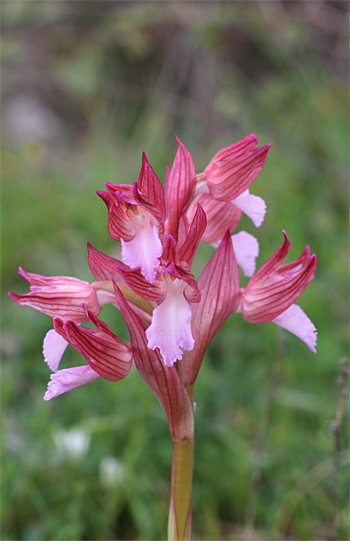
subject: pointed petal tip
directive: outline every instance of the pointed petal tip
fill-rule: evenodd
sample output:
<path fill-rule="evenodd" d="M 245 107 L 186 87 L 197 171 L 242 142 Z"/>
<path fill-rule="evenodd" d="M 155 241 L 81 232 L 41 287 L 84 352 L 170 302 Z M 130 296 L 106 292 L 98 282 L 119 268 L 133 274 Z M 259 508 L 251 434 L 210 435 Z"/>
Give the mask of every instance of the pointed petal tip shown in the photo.
<path fill-rule="evenodd" d="M 13 300 L 19 305 L 23 305 L 23 303 L 21 301 L 22 295 L 11 292 L 8 292 L 8 294 L 11 298 Z"/>
<path fill-rule="evenodd" d="M 25 279 L 30 283 L 29 273 L 27 273 L 20 265 L 18 268 L 18 272 L 20 276 L 21 276 Z"/>
<path fill-rule="evenodd" d="M 301 255 L 301 256 L 303 259 L 304 264 L 310 257 L 310 246 L 308 245 L 306 245 Z"/>
<path fill-rule="evenodd" d="M 241 140 L 237 141 L 239 142 L 246 141 L 250 141 L 250 140 L 254 141 L 255 145 L 258 143 L 258 139 L 255 133 L 253 132 L 249 134 Z"/>
<path fill-rule="evenodd" d="M 104 201 L 108 207 L 109 199 L 110 201 L 108 193 L 105 192 L 101 190 L 96 190 L 96 194 Z"/>
<path fill-rule="evenodd" d="M 282 229 L 282 232 L 284 236 L 284 240 L 283 244 L 286 244 L 286 247 L 288 251 L 289 251 L 289 250 L 291 246 L 291 244 L 287 235 L 286 231 Z"/>
<path fill-rule="evenodd" d="M 175 133 L 175 138 L 179 147 L 181 147 L 187 150 L 185 146 L 176 134 Z"/>
<path fill-rule="evenodd" d="M 145 152 L 144 150 L 142 153 L 142 168 L 148 165 L 149 167 L 150 165 L 150 164 Z M 142 172 L 142 169 L 141 170 Z"/>

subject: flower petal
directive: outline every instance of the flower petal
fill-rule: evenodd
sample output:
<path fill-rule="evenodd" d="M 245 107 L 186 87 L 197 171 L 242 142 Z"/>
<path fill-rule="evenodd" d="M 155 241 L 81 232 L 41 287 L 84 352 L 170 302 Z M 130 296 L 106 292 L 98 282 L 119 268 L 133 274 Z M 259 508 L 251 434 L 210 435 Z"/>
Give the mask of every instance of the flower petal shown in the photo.
<path fill-rule="evenodd" d="M 256 266 L 256 259 L 259 254 L 259 244 L 256 238 L 252 235 L 244 231 L 238 233 L 231 236 L 231 239 L 235 254 L 237 263 L 241 268 L 245 276 L 251 277 L 254 273 Z M 212 243 L 213 248 L 217 248 L 221 242 L 217 241 L 218 242 Z"/>
<path fill-rule="evenodd" d="M 49 400 L 66 392 L 100 377 L 98 373 L 93 370 L 89 365 L 85 365 L 81 366 L 60 370 L 52 374 L 51 375 L 47 390 L 44 396 L 45 401 Z"/>
<path fill-rule="evenodd" d="M 301 308 L 297 305 L 293 304 L 291 306 L 272 321 L 278 325 L 294 334 L 304 342 L 312 352 L 316 353 L 317 331 L 314 325 Z"/>
<path fill-rule="evenodd" d="M 274 271 L 279 267 L 283 260 L 287 255 L 291 245 L 286 232 L 282 230 L 284 237 L 284 242 L 257 271 L 252 278 L 249 283 L 249 287 L 250 287 L 261 282 L 270 275 Z"/>
<path fill-rule="evenodd" d="M 91 271 L 93 275 L 97 281 L 114 281 L 118 282 L 125 283 L 123 276 L 117 267 L 122 264 L 120 261 L 112 257 L 106 255 L 93 248 L 89 242 L 88 245 L 88 263 Z"/>
<path fill-rule="evenodd" d="M 109 381 L 118 381 L 126 377 L 130 371 L 132 363 L 132 354 L 129 345 L 123 344 L 113 333 L 108 325 L 94 317 L 90 311 L 88 315 L 98 330 L 79 326 L 71 321 L 64 323 L 59 318 L 54 318 L 54 329 L 62 336 L 81 354 L 82 354 L 91 367 L 100 375 Z"/>
<path fill-rule="evenodd" d="M 284 242 L 260 268 L 251 279 L 246 288 L 241 290 L 241 310 L 243 318 L 247 321 L 253 323 L 261 323 L 273 320 L 293 304 L 307 286 L 314 279 L 314 274 L 317 264 L 317 259 L 315 254 L 309 257 L 310 251 L 308 245 L 303 251 L 300 257 L 291 263 L 281 265 L 282 261 L 288 252 L 291 245 L 285 232 L 283 231 L 285 238 Z M 304 262 L 306 265 L 302 268 Z"/>
<path fill-rule="evenodd" d="M 186 353 L 183 360 L 179 362 L 177 366 L 181 379 L 186 387 L 194 384 L 206 349 L 208 345 L 225 321 L 237 309 L 240 288 L 239 277 L 239 272 L 229 232 L 227 232 L 220 245 L 204 268 L 198 281 L 198 287 L 202 293 L 201 302 L 192 305 L 192 329 L 195 345 L 191 352 Z"/>
<path fill-rule="evenodd" d="M 285 277 L 279 281 L 273 282 L 265 286 L 258 287 L 248 291 L 248 287 L 242 292 L 241 303 L 242 315 L 245 320 L 254 323 L 261 323 L 273 320 L 293 304 L 307 286 L 314 278 L 314 271 L 316 267 L 316 257 L 311 257 L 308 264 L 300 271 L 293 276 Z"/>
<path fill-rule="evenodd" d="M 248 189 L 231 202 L 248 216 L 256 227 L 260 227 L 264 219 L 266 211 L 266 205 L 264 200 L 260 197 L 249 193 L 249 189 Z"/>
<path fill-rule="evenodd" d="M 67 341 L 53 329 L 50 329 L 46 335 L 43 342 L 43 353 L 45 361 L 53 372 L 57 372 L 61 359 L 65 350 L 68 345 Z"/>
<path fill-rule="evenodd" d="M 230 202 L 220 201 L 213 199 L 211 195 L 201 194 L 194 199 L 189 208 L 187 215 L 190 222 L 193 221 L 195 211 L 198 203 L 202 206 L 205 212 L 207 220 L 207 225 L 201 241 L 205 243 L 212 243 L 221 241 L 228 229 L 232 233 L 236 228 L 240 220 L 242 214 L 241 210 Z"/>
<path fill-rule="evenodd" d="M 178 237 L 177 242 L 179 246 L 183 245 L 187 237 L 189 230 L 189 225 L 188 220 L 186 214 L 183 214 L 180 218 L 179 222 L 178 233 Z"/>
<path fill-rule="evenodd" d="M 140 267 L 142 275 L 145 277 L 148 282 L 154 284 L 156 273 L 155 269 L 159 266 L 159 262 L 158 258 L 162 255 L 162 246 L 158 232 L 158 227 L 150 225 L 150 214 L 146 211 L 147 215 L 145 217 L 144 222 L 137 230 L 135 237 L 131 241 L 126 242 L 121 238 L 122 250 L 122 256 L 123 262 L 133 269 Z"/>
<path fill-rule="evenodd" d="M 165 219 L 166 209 L 163 188 L 157 176 L 148 161 L 144 152 L 143 151 L 142 160 L 142 165 L 138 181 L 134 187 L 134 197 L 138 204 L 149 211 L 158 221 L 161 227 L 163 228 Z"/>
<path fill-rule="evenodd" d="M 196 182 L 196 171 L 194 162 L 190 153 L 177 137 L 176 138 L 178 145 L 178 150 L 171 168 L 165 179 L 165 189 L 168 211 L 168 215 L 166 223 L 166 235 L 171 234 L 177 241 L 178 237 L 178 231 L 180 218 L 186 211 L 194 195 Z"/>
<path fill-rule="evenodd" d="M 53 276 L 49 277 L 26 273 L 20 268 L 20 274 L 26 278 L 31 285 L 29 293 L 21 295 L 9 292 L 10 297 L 21 306 L 27 305 L 52 317 L 59 317 L 65 320 L 69 319 L 79 323 L 87 321 L 86 317 L 86 313 L 81 304 L 85 301 L 90 311 L 98 315 L 102 308 L 99 303 L 96 291 L 92 284 L 75 278 L 62 276 Z"/>
<path fill-rule="evenodd" d="M 111 237 L 116 240 L 120 240 L 122 237 L 125 241 L 129 241 L 133 239 L 135 235 L 135 228 L 133 223 L 128 216 L 126 206 L 124 201 L 119 201 L 115 198 L 113 199 L 110 193 L 102 192 L 104 191 L 97 190 L 97 194 L 106 204 L 108 211 L 108 230 Z"/>
<path fill-rule="evenodd" d="M 230 201 L 236 198 L 246 190 L 261 171 L 266 159 L 268 151 L 271 145 L 255 148 L 258 141 L 255 134 L 250 134 L 242 140 L 236 143 L 221 149 L 213 158 L 204 171 L 205 179 L 208 185 L 212 197 L 221 201 Z"/>
<path fill-rule="evenodd" d="M 184 261 L 190 265 L 191 265 L 199 243 L 202 237 L 207 225 L 206 215 L 203 209 L 200 204 L 197 204 L 197 209 L 194 217 L 188 234 L 184 243 L 179 251 L 179 260 Z"/>
<path fill-rule="evenodd" d="M 153 350 L 158 347 L 162 356 L 165 366 L 171 367 L 177 360 L 182 358 L 183 352 L 180 348 L 187 350 L 191 350 L 194 346 L 194 342 L 191 330 L 191 309 L 183 294 L 185 282 L 179 279 L 171 280 L 171 277 L 166 276 L 168 291 L 166 299 L 157 307 L 153 310 L 152 322 L 150 326 L 146 331 L 146 335 L 148 340 L 148 347 Z"/>
<path fill-rule="evenodd" d="M 141 273 L 140 269 L 131 269 L 126 266 L 124 267 L 120 267 L 119 269 L 129 287 L 136 293 L 145 299 L 153 301 L 158 301 L 163 300 L 166 296 L 167 290 L 163 275 L 159 273 L 156 273 L 154 284 L 150 284 Z M 120 286 L 120 283 L 117 284 Z"/>
<path fill-rule="evenodd" d="M 232 235 L 231 238 L 237 261 L 238 265 L 242 268 L 244 275 L 250 277 L 254 274 L 256 266 L 256 259 L 259 254 L 259 244 L 256 238 L 252 235 L 244 231 L 242 231 L 237 234 Z"/>

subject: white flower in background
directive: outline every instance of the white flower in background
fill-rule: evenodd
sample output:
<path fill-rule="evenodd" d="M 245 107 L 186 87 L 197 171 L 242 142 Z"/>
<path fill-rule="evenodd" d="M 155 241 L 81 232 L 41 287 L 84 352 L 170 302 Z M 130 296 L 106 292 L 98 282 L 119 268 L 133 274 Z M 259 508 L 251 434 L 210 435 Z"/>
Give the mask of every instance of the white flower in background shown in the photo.
<path fill-rule="evenodd" d="M 62 454 L 67 454 L 70 458 L 74 459 L 78 459 L 83 457 L 87 453 L 90 443 L 90 434 L 81 429 L 73 429 L 68 431 L 59 431 L 54 434 L 54 440 L 58 451 Z"/>
<path fill-rule="evenodd" d="M 101 485 L 105 488 L 112 488 L 117 485 L 122 483 L 125 477 L 125 470 L 123 464 L 116 458 L 112 456 L 107 456 L 101 460 L 99 467 L 99 476 Z"/>

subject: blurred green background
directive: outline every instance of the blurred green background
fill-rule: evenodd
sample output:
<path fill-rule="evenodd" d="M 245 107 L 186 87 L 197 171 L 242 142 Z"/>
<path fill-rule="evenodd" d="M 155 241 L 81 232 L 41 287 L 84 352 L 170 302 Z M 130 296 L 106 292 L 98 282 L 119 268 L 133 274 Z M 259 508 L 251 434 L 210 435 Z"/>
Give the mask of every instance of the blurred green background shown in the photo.
<path fill-rule="evenodd" d="M 244 217 L 239 225 L 260 240 L 259 266 L 282 242 L 281 228 L 287 230 L 292 246 L 288 260 L 296 258 L 307 243 L 318 256 L 317 276 L 298 301 L 319 330 L 317 356 L 293 335 L 280 333 L 274 324 L 249 325 L 238 315 L 230 317 L 208 349 L 195 387 L 196 431 L 193 507 L 193 539 L 348 539 L 348 402 L 340 431 L 339 483 L 334 483 L 332 455 L 335 443 L 328 425 L 338 411 L 339 358 L 348 354 L 348 177 L 349 166 L 348 37 L 348 2 L 202 2 L 2 1 L 2 360 L 2 524 L 4 540 L 58 540 L 165 539 L 170 486 L 171 442 L 164 414 L 148 387 L 135 370 L 119 384 L 98 380 L 48 402 L 42 400 L 50 372 L 42 359 L 41 341 L 51 326 L 50 318 L 29 308 L 20 308 L 7 295 L 7 291 L 27 292 L 27 283 L 16 273 L 19 265 L 34 273 L 70 275 L 93 281 L 86 261 L 88 240 L 96 249 L 117 257 L 118 245 L 108 236 L 106 208 L 94 192 L 106 181 L 128 184 L 138 177 L 143 150 L 161 179 L 176 153 L 175 132 L 190 150 L 200 173 L 217 150 L 255 132 L 261 145 L 273 143 L 264 169 L 253 184 L 252 192 L 265 198 L 268 211 L 259 231 Z M 109 306 L 101 314 L 123 340 L 129 339 L 122 318 Z M 82 363 L 73 348 L 64 355 L 63 368 Z M 195 263 L 196 276 L 213 250 L 204 246 Z"/>

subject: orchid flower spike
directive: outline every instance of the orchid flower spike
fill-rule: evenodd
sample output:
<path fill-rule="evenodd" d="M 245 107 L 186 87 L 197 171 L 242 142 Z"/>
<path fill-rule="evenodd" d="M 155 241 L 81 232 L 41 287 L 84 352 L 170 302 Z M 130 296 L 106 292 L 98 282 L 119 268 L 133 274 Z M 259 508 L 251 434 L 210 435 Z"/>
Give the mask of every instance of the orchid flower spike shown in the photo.
<path fill-rule="evenodd" d="M 250 134 L 242 140 L 219 151 L 201 174 L 197 175 L 193 157 L 177 137 L 178 148 L 172 166 L 167 166 L 164 189 L 143 152 L 140 176 L 132 185 L 105 183 L 106 192 L 98 191 L 108 210 L 108 229 L 112 238 L 121 242 L 122 261 L 103 254 L 88 244 L 88 263 L 96 282 L 90 283 L 71 277 L 47 277 L 26 272 L 20 268 L 20 274 L 30 283 L 30 292 L 22 295 L 9 293 L 17 303 L 35 308 L 53 318 L 53 326 L 44 339 L 43 351 L 45 360 L 53 372 L 45 400 L 99 377 L 116 382 L 128 375 L 134 358 L 137 368 L 149 384 L 164 407 L 170 424 L 167 400 L 148 372 L 154 364 L 159 371 L 166 370 L 169 386 L 180 376 L 181 384 L 173 396 L 182 396 L 181 385 L 192 386 L 197 376 L 206 347 L 230 314 L 240 310 L 245 320 L 254 323 L 272 321 L 299 336 L 314 352 L 316 340 L 316 331 L 309 319 L 294 302 L 314 276 L 316 260 L 307 246 L 296 262 L 281 264 L 291 245 L 286 235 L 284 243 L 255 274 L 255 261 L 259 251 L 258 241 L 244 230 L 234 234 L 243 211 L 250 217 L 256 227 L 260 226 L 264 218 L 266 206 L 262 198 L 249 194 L 249 187 L 264 165 L 270 145 L 258 147 L 256 135 Z M 97 317 L 107 302 L 122 311 L 130 329 L 131 344 L 123 344 L 107 325 Z M 190 269 L 200 241 L 212 244 L 216 249 L 197 282 Z M 86 365 L 59 370 L 60 360 L 69 344 L 85 357 Z M 240 290 L 238 264 L 246 276 L 252 277 L 247 287 Z M 82 326 L 84 322 L 93 322 L 95 329 Z M 177 361 L 177 375 L 174 381 L 173 366 Z M 171 432 L 178 430 L 172 425 Z"/>
<path fill-rule="evenodd" d="M 197 193 L 209 193 L 215 200 L 228 202 L 235 199 L 246 191 L 262 169 L 265 163 L 270 145 L 255 148 L 258 142 L 257 138 L 254 133 L 247 135 L 243 140 L 226 147 L 217 152 L 203 172 L 197 176 Z"/>
<path fill-rule="evenodd" d="M 256 323 L 271 321 L 295 334 L 316 353 L 316 328 L 295 301 L 314 277 L 316 258 L 307 246 L 294 262 L 282 264 L 290 247 L 286 232 L 284 242 L 256 273 L 255 262 L 259 252 L 258 240 L 245 231 L 235 232 L 243 211 L 258 228 L 264 220 L 266 205 L 260 197 L 250 194 L 250 185 L 263 168 L 270 146 L 257 147 L 257 137 L 251 134 L 240 141 L 220 150 L 198 176 L 194 161 L 188 149 L 176 138 L 178 147 L 172 166 L 166 165 L 164 188 L 144 154 L 138 180 L 130 184 L 105 183 L 106 191 L 97 191 L 108 208 L 108 229 L 112 238 L 121 242 L 121 261 L 102 253 L 88 244 L 88 264 L 95 280 L 91 283 L 67 276 L 47 277 L 26 272 L 20 268 L 20 274 L 30 283 L 30 292 L 25 294 L 9 293 L 19 305 L 27 305 L 51 317 L 53 325 L 44 338 L 43 349 L 44 358 L 52 372 L 43 400 L 49 400 L 100 377 L 112 382 L 123 380 L 134 366 L 151 389 L 164 410 L 173 442 L 172 484 L 168 528 L 168 539 L 190 539 L 194 434 L 194 412 L 193 389 L 207 346 L 230 315 L 239 311 L 247 322 Z M 99 317 L 103 307 L 108 302 L 120 311 L 130 333 L 130 343 L 123 343 Z M 200 241 L 211 244 L 215 250 L 197 280 L 190 270 Z M 60 361 L 67 347 L 73 347 L 85 359 L 82 365 L 60 369 Z M 245 289 L 240 287 L 239 265 L 250 281 Z"/>

